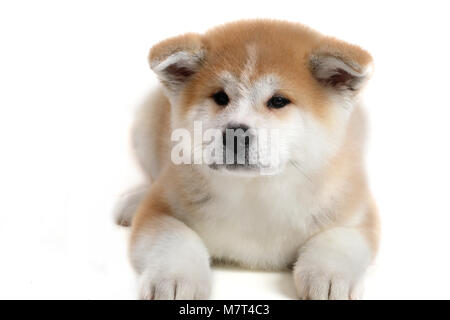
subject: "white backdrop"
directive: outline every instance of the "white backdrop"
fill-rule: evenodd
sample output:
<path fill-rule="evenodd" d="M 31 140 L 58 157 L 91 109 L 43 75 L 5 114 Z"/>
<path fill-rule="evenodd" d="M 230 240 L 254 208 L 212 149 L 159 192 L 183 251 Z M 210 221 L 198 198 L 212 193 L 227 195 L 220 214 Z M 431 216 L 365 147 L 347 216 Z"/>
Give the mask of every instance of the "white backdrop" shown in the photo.
<path fill-rule="evenodd" d="M 113 226 L 111 208 L 118 194 L 141 180 L 128 146 L 128 130 L 135 108 L 156 81 L 145 60 L 151 45 L 167 37 L 190 31 L 201 32 L 217 24 L 242 18 L 267 17 L 302 22 L 320 31 L 360 45 L 371 52 L 375 60 L 375 73 L 366 92 L 366 102 L 371 118 L 371 136 L 368 160 L 371 185 L 379 205 L 383 226 L 381 250 L 376 265 L 370 272 L 366 286 L 366 299 L 419 298 L 450 298 L 450 236 L 449 167 L 450 105 L 449 100 L 450 48 L 448 37 L 450 26 L 446 1 L 231 1 L 1 1 L 0 6 L 0 241 L 0 298 L 98 298 L 103 299 L 136 298 L 135 277 L 127 261 L 126 230 Z M 290 274 L 221 269 L 215 271 L 213 298 L 295 298 L 294 289 Z"/>

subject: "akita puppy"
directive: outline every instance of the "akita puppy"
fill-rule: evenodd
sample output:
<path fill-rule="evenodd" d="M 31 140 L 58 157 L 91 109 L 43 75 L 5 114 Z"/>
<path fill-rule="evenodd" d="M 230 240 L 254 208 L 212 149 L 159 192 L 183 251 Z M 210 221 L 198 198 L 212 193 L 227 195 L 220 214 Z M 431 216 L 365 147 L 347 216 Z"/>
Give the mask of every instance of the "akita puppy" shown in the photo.
<path fill-rule="evenodd" d="M 119 223 L 132 226 L 130 249 L 131 261 L 140 278 L 140 297 L 148 299 L 208 299 L 211 287 L 211 259 L 230 262 L 249 268 L 271 270 L 293 269 L 293 283 L 301 299 L 351 299 L 359 297 L 362 279 L 377 250 L 379 225 L 375 206 L 368 188 L 364 166 L 365 121 L 359 96 L 372 71 L 372 57 L 361 48 L 321 34 L 297 23 L 267 20 L 254 20 L 225 24 L 202 34 L 187 34 L 166 40 L 154 46 L 149 53 L 150 65 L 162 84 L 153 94 L 137 115 L 133 133 L 134 149 L 149 183 L 129 193 L 118 206 L 117 219 Z M 270 144 L 261 143 L 263 135 L 271 137 Z M 215 132 L 205 138 L 207 129 Z M 214 152 L 205 147 L 215 145 Z"/>

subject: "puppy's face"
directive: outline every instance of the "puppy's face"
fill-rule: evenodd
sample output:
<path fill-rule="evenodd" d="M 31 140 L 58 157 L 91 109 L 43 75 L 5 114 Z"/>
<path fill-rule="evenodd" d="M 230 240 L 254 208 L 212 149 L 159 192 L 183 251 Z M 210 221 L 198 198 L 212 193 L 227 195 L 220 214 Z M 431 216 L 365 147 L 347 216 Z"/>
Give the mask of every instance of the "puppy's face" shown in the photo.
<path fill-rule="evenodd" d="M 208 168 L 226 173 L 253 174 L 271 174 L 279 172 L 289 164 L 307 171 L 318 169 L 332 156 L 339 146 L 357 95 L 368 77 L 371 64 L 371 56 L 361 49 L 337 40 L 325 37 L 298 24 L 260 20 L 229 24 L 212 30 L 204 35 L 190 34 L 164 41 L 153 48 L 150 55 L 151 65 L 164 85 L 173 106 L 173 128 L 186 128 L 193 138 L 189 142 L 192 147 L 193 162 L 202 163 Z M 201 132 L 202 139 L 195 139 L 195 125 Z"/>

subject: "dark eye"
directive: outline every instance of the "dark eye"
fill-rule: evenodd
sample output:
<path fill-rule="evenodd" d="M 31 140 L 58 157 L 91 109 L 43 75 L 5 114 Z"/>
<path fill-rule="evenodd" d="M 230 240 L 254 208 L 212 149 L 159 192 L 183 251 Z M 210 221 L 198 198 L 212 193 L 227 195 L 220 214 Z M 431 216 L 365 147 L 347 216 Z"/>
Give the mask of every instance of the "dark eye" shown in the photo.
<path fill-rule="evenodd" d="M 221 90 L 217 92 L 212 96 L 215 102 L 216 103 L 221 106 L 225 106 L 228 105 L 229 101 L 229 97 L 228 96 L 225 92 L 224 90 Z"/>
<path fill-rule="evenodd" d="M 285 106 L 290 103 L 290 100 L 278 95 L 276 95 L 269 99 L 267 103 L 267 106 L 271 108 L 281 108 Z"/>

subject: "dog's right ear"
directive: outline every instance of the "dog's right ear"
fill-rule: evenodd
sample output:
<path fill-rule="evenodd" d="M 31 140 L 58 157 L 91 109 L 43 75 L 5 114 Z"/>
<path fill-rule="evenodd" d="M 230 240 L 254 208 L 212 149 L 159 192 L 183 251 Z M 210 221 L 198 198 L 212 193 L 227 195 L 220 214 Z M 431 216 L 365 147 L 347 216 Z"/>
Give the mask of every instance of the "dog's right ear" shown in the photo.
<path fill-rule="evenodd" d="M 191 33 L 165 40 L 155 45 L 150 51 L 149 59 L 151 68 L 158 76 L 160 80 L 170 92 L 175 93 L 182 88 L 201 67 L 205 54 L 205 49 L 203 45 L 201 36 L 199 34 Z"/>

